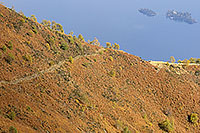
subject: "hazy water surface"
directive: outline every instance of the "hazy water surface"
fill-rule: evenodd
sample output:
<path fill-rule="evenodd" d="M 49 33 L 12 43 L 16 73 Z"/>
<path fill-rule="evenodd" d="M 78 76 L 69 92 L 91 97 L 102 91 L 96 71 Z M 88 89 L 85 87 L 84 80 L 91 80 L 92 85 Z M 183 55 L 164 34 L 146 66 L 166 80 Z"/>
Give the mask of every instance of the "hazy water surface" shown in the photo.
<path fill-rule="evenodd" d="M 198 0 L 123 0 L 125 1 L 119 0 L 33 0 L 2 0 L 6 6 L 10 7 L 14 5 L 16 11 L 22 10 L 27 17 L 34 13 L 40 22 L 43 19 L 54 20 L 64 26 L 65 33 L 72 31 L 77 35 L 80 33 L 83 34 L 86 40 L 88 39 L 92 40 L 92 38 L 97 37 L 101 43 L 101 44 L 105 46 L 105 42 L 108 41 L 113 43 L 116 42 L 120 44 L 122 50 L 141 57 L 147 60 L 168 60 L 170 56 L 181 59 L 193 57 L 200 57 L 200 23 L 191 25 L 184 23 L 176 22 L 166 19 L 165 15 L 167 11 L 173 9 L 184 12 L 187 11 L 191 13 L 193 18 L 200 22 L 200 7 L 199 9 L 200 1 Z M 158 15 L 154 17 L 147 17 L 138 12 L 138 8 L 148 8 L 158 13 Z"/>

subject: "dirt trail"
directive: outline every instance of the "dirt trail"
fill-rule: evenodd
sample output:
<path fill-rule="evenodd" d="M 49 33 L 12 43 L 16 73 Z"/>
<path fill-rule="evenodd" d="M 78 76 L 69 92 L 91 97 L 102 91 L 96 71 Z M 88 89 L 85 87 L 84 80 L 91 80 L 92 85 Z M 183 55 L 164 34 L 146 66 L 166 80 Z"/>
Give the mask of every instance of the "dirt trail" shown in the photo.
<path fill-rule="evenodd" d="M 185 63 L 172 63 L 161 61 L 149 61 L 149 63 L 155 66 L 163 67 L 165 65 L 170 64 L 168 65 L 178 66 L 182 66 L 187 64 Z M 192 63 L 188 64 L 189 65 L 198 65 L 196 66 L 200 65 L 200 64 Z"/>
<path fill-rule="evenodd" d="M 1 88 L 2 84 L 17 84 L 24 81 L 31 80 L 38 77 L 43 74 L 46 73 L 51 72 L 60 67 L 66 62 L 66 60 L 62 60 L 64 61 L 61 61 L 57 64 L 56 64 L 45 70 L 40 71 L 29 76 L 24 77 L 16 79 L 10 81 L 6 81 L 4 80 L 0 81 L 0 86 Z M 79 55 L 74 58 L 74 60 L 76 60 L 82 57 L 94 56 L 98 55 L 98 53 L 104 50 L 105 50 L 105 48 L 101 48 L 93 54 L 89 55 Z"/>

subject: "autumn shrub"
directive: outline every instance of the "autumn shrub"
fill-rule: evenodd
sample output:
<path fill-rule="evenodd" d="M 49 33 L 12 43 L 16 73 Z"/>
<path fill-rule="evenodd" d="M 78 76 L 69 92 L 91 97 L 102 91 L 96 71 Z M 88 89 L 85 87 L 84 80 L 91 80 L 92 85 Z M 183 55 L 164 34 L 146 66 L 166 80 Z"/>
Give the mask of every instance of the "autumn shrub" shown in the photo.
<path fill-rule="evenodd" d="M 32 63 L 32 56 L 27 54 L 28 55 L 23 56 L 23 59 L 26 61 L 30 61 L 28 62 Z"/>
<path fill-rule="evenodd" d="M 80 41 L 78 44 L 78 47 L 83 54 L 83 46 Z"/>
<path fill-rule="evenodd" d="M 44 27 L 50 28 L 51 26 L 51 22 L 48 20 L 42 20 L 42 23 L 40 24 L 44 25 Z"/>
<path fill-rule="evenodd" d="M 49 64 L 51 66 L 53 66 L 55 64 L 54 61 L 50 61 Z"/>
<path fill-rule="evenodd" d="M 112 61 L 113 61 L 113 57 L 111 56 L 109 56 L 109 60 Z"/>
<path fill-rule="evenodd" d="M 115 77 L 116 75 L 116 74 L 115 70 L 111 70 L 108 74 L 112 77 Z"/>
<path fill-rule="evenodd" d="M 192 57 L 189 59 L 190 63 L 195 63 L 195 58 Z"/>
<path fill-rule="evenodd" d="M 195 71 L 194 75 L 197 76 L 199 76 L 200 75 L 200 71 L 198 70 L 196 71 Z"/>
<path fill-rule="evenodd" d="M 182 62 L 179 58 L 178 63 L 182 63 Z"/>
<path fill-rule="evenodd" d="M 79 41 L 79 39 L 74 35 L 73 37 L 74 41 Z"/>
<path fill-rule="evenodd" d="M 174 123 L 167 119 L 168 120 L 165 120 L 158 124 L 161 129 L 167 132 L 170 132 L 174 130 Z"/>
<path fill-rule="evenodd" d="M 31 41 L 26 41 L 25 43 L 28 45 L 32 44 L 31 43 Z"/>
<path fill-rule="evenodd" d="M 193 123 L 193 124 L 197 123 L 197 122 L 199 118 L 198 119 L 198 114 L 194 113 L 193 112 L 190 116 L 189 114 L 189 122 Z"/>
<path fill-rule="evenodd" d="M 64 33 L 63 26 L 61 24 L 57 23 L 54 21 L 52 21 L 51 26 L 52 30 L 62 32 L 60 33 Z"/>
<path fill-rule="evenodd" d="M 103 51 L 100 51 L 99 54 L 102 55 L 103 53 Z"/>
<path fill-rule="evenodd" d="M 37 19 L 35 15 L 31 15 L 30 19 L 33 21 L 37 22 Z"/>
<path fill-rule="evenodd" d="M 112 48 L 112 47 L 110 42 L 106 42 L 106 48 Z"/>
<path fill-rule="evenodd" d="M 24 14 L 20 9 L 19 14 L 22 16 L 24 16 Z"/>
<path fill-rule="evenodd" d="M 100 46 L 100 43 L 96 37 L 95 37 L 93 41 L 93 45 Z"/>
<path fill-rule="evenodd" d="M 174 57 L 172 55 L 170 58 L 171 63 L 174 63 L 176 61 Z"/>
<path fill-rule="evenodd" d="M 29 30 L 29 32 L 27 34 L 32 37 L 34 33 L 32 30 Z"/>
<path fill-rule="evenodd" d="M 119 50 L 120 47 L 119 44 L 115 43 L 113 46 L 113 48 Z"/>
<path fill-rule="evenodd" d="M 195 63 L 200 64 L 200 59 L 198 58 L 195 62 Z"/>
<path fill-rule="evenodd" d="M 72 36 L 73 36 L 74 32 L 72 31 L 68 34 Z"/>
<path fill-rule="evenodd" d="M 48 41 L 48 42 L 51 46 L 55 44 L 55 42 L 53 38 L 50 38 Z"/>
<path fill-rule="evenodd" d="M 69 57 L 69 62 L 73 64 L 74 60 L 72 56 Z"/>
<path fill-rule="evenodd" d="M 46 42 L 45 46 L 47 49 L 48 50 L 52 49 L 51 48 L 48 42 L 47 44 Z"/>
<path fill-rule="evenodd" d="M 19 25 L 23 25 L 25 23 L 25 19 L 22 18 L 19 23 L 21 24 Z"/>

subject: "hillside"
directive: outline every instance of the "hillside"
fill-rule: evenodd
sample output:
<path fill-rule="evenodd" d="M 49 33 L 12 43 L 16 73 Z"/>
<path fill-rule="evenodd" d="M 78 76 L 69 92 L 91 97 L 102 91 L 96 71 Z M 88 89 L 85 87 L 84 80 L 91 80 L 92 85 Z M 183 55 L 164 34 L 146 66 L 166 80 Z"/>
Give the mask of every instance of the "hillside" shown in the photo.
<path fill-rule="evenodd" d="M 60 32 L 56 32 L 20 14 L 0 4 L 0 90 L 0 132 L 8 132 L 15 129 L 21 133 L 52 132 L 56 132 L 60 133 L 67 132 L 101 132 L 110 133 L 119 132 L 146 133 L 161 132 L 165 131 L 182 133 L 187 132 L 200 132 L 198 116 L 200 108 L 199 103 L 200 95 L 199 78 L 200 66 L 185 66 L 181 67 L 172 65 L 160 67 L 152 64 L 136 56 L 117 50 L 89 44 L 85 41 Z"/>

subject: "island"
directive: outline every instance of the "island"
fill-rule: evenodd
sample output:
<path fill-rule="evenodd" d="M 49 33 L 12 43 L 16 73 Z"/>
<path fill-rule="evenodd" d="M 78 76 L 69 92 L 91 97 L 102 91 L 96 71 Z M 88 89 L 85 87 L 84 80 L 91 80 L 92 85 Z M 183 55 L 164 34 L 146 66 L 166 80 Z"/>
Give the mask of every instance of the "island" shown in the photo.
<path fill-rule="evenodd" d="M 191 13 L 185 12 L 180 12 L 173 10 L 169 10 L 166 15 L 166 16 L 168 19 L 180 22 L 184 22 L 189 24 L 193 24 L 198 22 L 196 20 L 192 18 Z"/>
<path fill-rule="evenodd" d="M 145 8 L 142 8 L 138 10 L 139 12 L 149 17 L 152 17 L 156 15 L 156 12 L 153 11 L 149 9 Z"/>

